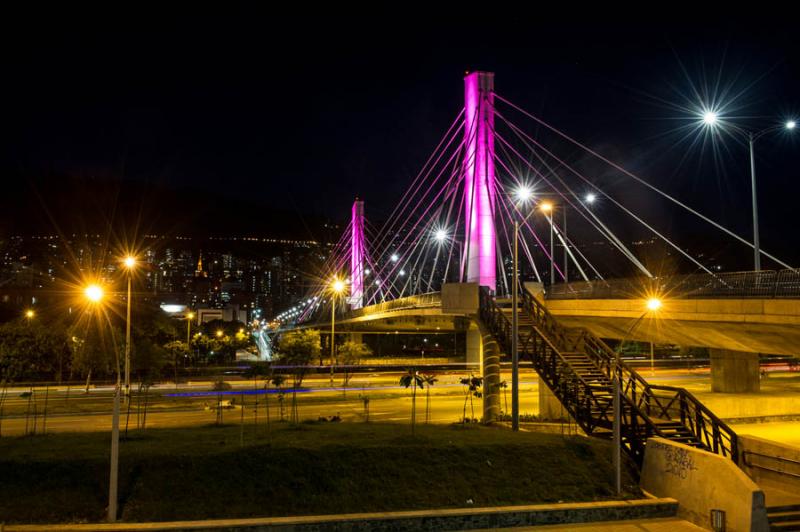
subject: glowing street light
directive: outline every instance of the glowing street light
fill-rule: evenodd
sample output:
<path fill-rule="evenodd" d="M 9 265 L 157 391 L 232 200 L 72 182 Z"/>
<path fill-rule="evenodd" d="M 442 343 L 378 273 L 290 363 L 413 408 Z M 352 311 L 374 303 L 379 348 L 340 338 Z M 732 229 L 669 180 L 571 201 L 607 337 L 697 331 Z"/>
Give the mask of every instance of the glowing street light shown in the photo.
<path fill-rule="evenodd" d="M 25 316 L 28 320 L 30 322 L 35 315 L 35 314 L 34 310 L 30 309 L 29 309 L 25 311 Z"/>
<path fill-rule="evenodd" d="M 548 213 L 552 211 L 553 209 L 553 204 L 549 202 L 542 202 L 539 207 L 543 212 Z"/>
<path fill-rule="evenodd" d="M 517 200 L 521 203 L 526 203 L 533 198 L 533 192 L 531 188 L 525 185 L 522 185 L 516 189 L 515 194 Z"/>
<path fill-rule="evenodd" d="M 221 330 L 217 330 L 216 333 L 215 333 L 218 338 L 221 338 L 223 336 L 224 332 Z"/>
<path fill-rule="evenodd" d="M 446 241 L 448 237 L 448 234 L 446 230 L 442 229 L 437 229 L 434 234 L 434 238 L 440 243 L 442 243 Z"/>
<path fill-rule="evenodd" d="M 702 120 L 705 125 L 709 126 L 713 126 L 717 124 L 718 120 L 718 116 L 716 112 L 712 110 L 705 110 L 702 115 Z"/>
<path fill-rule="evenodd" d="M 596 194 L 592 193 L 588 193 L 585 197 L 585 202 L 589 204 L 593 204 L 596 200 L 597 198 Z"/>
<path fill-rule="evenodd" d="M 796 121 L 792 120 L 788 120 L 785 124 L 785 128 L 789 130 L 791 130 L 795 129 L 796 125 Z"/>
<path fill-rule="evenodd" d="M 84 294 L 87 299 L 92 303 L 96 303 L 100 302 L 104 295 L 103 289 L 97 284 L 89 284 L 84 290 Z"/>
<path fill-rule="evenodd" d="M 662 306 L 662 301 L 658 298 L 654 297 L 650 297 L 646 302 L 646 306 L 649 311 L 655 311 L 659 310 Z"/>
<path fill-rule="evenodd" d="M 399 260 L 399 256 L 398 255 L 393 253 L 390 258 L 392 262 L 397 262 Z"/>

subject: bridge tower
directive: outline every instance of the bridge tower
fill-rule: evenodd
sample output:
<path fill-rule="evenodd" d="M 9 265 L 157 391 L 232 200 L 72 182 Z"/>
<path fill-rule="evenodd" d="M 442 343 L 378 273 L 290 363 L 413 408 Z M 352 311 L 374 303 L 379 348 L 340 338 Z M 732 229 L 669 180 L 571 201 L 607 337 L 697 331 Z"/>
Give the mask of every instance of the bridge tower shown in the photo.
<path fill-rule="evenodd" d="M 465 194 L 465 239 L 462 264 L 466 264 L 466 281 L 489 287 L 494 292 L 496 288 L 496 237 L 494 220 L 495 202 L 494 119 L 494 73 L 477 71 L 467 74 L 464 79 L 465 85 L 465 150 L 464 154 Z"/>
<path fill-rule="evenodd" d="M 352 219 L 351 248 L 350 304 L 352 309 L 359 309 L 363 307 L 364 287 L 365 254 L 364 221 L 364 201 L 360 200 L 357 197 L 353 204 L 351 214 Z"/>

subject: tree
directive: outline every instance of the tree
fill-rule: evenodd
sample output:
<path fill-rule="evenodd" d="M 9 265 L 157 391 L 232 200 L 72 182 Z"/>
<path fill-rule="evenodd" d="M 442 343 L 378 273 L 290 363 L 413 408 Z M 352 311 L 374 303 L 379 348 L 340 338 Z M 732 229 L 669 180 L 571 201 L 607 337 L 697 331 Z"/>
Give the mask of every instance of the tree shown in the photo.
<path fill-rule="evenodd" d="M 278 346 L 278 358 L 282 363 L 291 367 L 293 379 L 292 402 L 292 418 L 294 422 L 299 421 L 296 396 L 296 391 L 301 385 L 310 363 L 318 357 L 321 349 L 319 331 L 312 329 L 301 330 L 288 332 L 281 336 Z"/>
<path fill-rule="evenodd" d="M 430 415 L 430 395 L 431 387 L 439 380 L 436 376 L 431 374 L 427 374 L 422 376 L 424 382 L 427 386 L 426 391 L 426 400 L 425 421 L 426 425 L 429 421 Z"/>
<path fill-rule="evenodd" d="M 412 413 L 411 417 L 412 435 L 415 435 L 416 411 L 416 393 L 417 387 L 424 388 L 424 382 L 423 378 L 415 368 L 410 368 L 400 379 L 400 384 L 406 388 L 412 387 Z"/>
<path fill-rule="evenodd" d="M 460 383 L 465 386 L 465 400 L 463 408 L 462 424 L 466 422 L 466 412 L 467 402 L 469 402 L 471 410 L 471 416 L 470 420 L 471 422 L 475 421 L 473 397 L 477 398 L 481 398 L 482 394 L 480 390 L 483 382 L 483 377 L 477 377 L 471 374 L 471 376 L 460 379 Z"/>
<path fill-rule="evenodd" d="M 346 341 L 339 349 L 340 363 L 344 366 L 343 391 L 346 395 L 346 388 L 352 375 L 352 367 L 360 364 L 362 359 L 371 355 L 373 351 L 365 344 L 360 342 Z"/>
<path fill-rule="evenodd" d="M 72 344 L 72 369 L 86 375 L 86 393 L 88 393 L 92 375 L 97 373 L 108 374 L 112 372 L 112 367 L 118 359 L 122 346 L 121 333 L 116 327 L 108 327 L 97 320 L 91 320 L 87 322 L 79 323 L 74 329 L 74 334 Z"/>
<path fill-rule="evenodd" d="M 505 408 L 505 412 L 503 412 L 507 415 L 511 415 L 508 409 L 507 394 L 508 385 L 507 381 L 503 380 L 496 385 L 503 390 Z"/>
<path fill-rule="evenodd" d="M 70 353 L 66 330 L 57 323 L 45 326 L 38 322 L 29 323 L 18 320 L 0 325 L 0 382 L 12 382 L 22 380 L 40 380 L 51 379 L 60 381 L 65 367 L 69 363 Z"/>
<path fill-rule="evenodd" d="M 164 347 L 172 356 L 174 383 L 177 390 L 178 382 L 178 372 L 179 360 L 182 358 L 186 358 L 190 356 L 190 347 L 185 341 L 175 340 L 164 345 Z"/>

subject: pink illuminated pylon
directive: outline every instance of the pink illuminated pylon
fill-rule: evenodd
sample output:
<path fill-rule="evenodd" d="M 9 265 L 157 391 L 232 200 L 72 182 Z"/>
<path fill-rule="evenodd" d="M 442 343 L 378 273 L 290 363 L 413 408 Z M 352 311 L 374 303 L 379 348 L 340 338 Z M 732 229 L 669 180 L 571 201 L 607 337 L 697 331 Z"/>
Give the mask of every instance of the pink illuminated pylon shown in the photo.
<path fill-rule="evenodd" d="M 465 183 L 465 242 L 462 260 L 466 262 L 466 282 L 477 282 L 481 286 L 487 286 L 494 292 L 496 288 L 496 238 L 494 220 L 495 200 L 494 127 L 494 74 L 487 72 L 472 72 L 465 77 L 465 153 L 464 161 Z"/>
<path fill-rule="evenodd" d="M 364 290 L 365 249 L 364 226 L 364 202 L 357 199 L 353 202 L 352 211 L 351 256 L 351 273 L 350 300 L 351 308 L 356 309 L 362 308 L 363 304 Z"/>

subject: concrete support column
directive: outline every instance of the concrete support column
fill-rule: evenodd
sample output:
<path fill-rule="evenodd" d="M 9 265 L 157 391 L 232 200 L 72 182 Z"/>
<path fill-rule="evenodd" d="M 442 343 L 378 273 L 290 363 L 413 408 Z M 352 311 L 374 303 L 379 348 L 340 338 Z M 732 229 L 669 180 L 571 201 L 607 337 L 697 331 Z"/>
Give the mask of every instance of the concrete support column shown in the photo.
<path fill-rule="evenodd" d="M 473 323 L 466 332 L 466 356 L 467 370 L 470 371 L 477 372 L 481 371 L 481 362 L 483 358 L 483 342 L 481 333 L 477 326 Z"/>
<path fill-rule="evenodd" d="M 501 349 L 491 334 L 483 334 L 483 356 L 482 365 L 483 387 L 483 423 L 490 423 L 497 420 L 501 410 L 500 397 L 501 392 L 499 387 L 500 377 L 500 367 Z"/>
<path fill-rule="evenodd" d="M 568 419 L 568 414 L 557 397 L 553 393 L 542 379 L 539 379 L 539 383 L 538 387 L 539 393 L 539 415 L 542 419 L 551 420 L 564 420 Z"/>
<path fill-rule="evenodd" d="M 710 349 L 712 391 L 724 393 L 753 393 L 760 391 L 760 369 L 758 353 L 743 352 L 724 349 L 715 349 Z"/>

